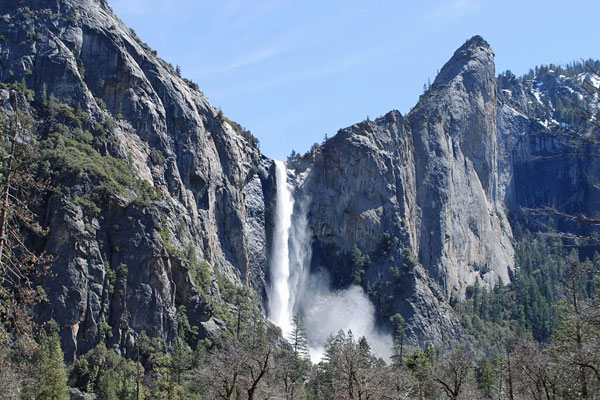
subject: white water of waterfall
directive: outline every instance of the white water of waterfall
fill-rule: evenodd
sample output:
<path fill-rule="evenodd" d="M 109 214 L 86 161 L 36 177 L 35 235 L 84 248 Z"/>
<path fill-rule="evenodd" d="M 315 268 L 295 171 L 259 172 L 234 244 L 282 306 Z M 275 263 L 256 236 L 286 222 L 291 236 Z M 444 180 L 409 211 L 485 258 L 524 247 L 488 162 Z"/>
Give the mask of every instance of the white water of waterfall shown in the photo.
<path fill-rule="evenodd" d="M 292 325 L 292 314 L 293 304 L 290 300 L 290 284 L 289 239 L 292 215 L 294 206 L 294 202 L 292 194 L 292 189 L 287 182 L 287 169 L 284 163 L 280 161 L 275 161 L 276 195 L 276 201 L 275 218 L 271 259 L 271 293 L 269 299 L 269 319 L 281 328 L 285 338 L 290 333 Z"/>

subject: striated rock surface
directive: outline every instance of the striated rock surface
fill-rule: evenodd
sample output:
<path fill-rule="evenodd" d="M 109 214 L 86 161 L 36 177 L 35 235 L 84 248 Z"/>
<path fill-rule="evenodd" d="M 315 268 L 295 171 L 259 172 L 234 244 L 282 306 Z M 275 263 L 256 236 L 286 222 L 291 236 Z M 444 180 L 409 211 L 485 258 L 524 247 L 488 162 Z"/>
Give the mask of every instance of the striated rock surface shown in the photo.
<path fill-rule="evenodd" d="M 510 281 L 510 273 L 514 266 L 510 227 L 498 198 L 498 161 L 496 87 L 493 52 L 483 38 L 474 37 L 462 46 L 442 69 L 432 86 L 406 118 L 395 110 L 374 121 L 366 121 L 343 130 L 310 154 L 291 163 L 300 181 L 297 185 L 302 195 L 309 200 L 308 219 L 314 236 L 313 267 L 331 268 L 342 286 L 350 276 L 373 294 L 379 311 L 386 317 L 399 312 L 419 330 L 418 337 L 441 340 L 458 334 L 458 325 L 445 305 L 449 298 L 463 298 L 466 287 L 479 280 L 490 285 Z M 351 260 L 356 248 L 370 257 L 370 265 L 358 266 Z"/>
<path fill-rule="evenodd" d="M 44 250 L 53 256 L 50 275 L 44 283 L 49 300 L 41 309 L 42 319 L 55 319 L 62 328 L 61 335 L 67 359 L 88 350 L 97 343 L 102 323 L 107 323 L 112 333 L 108 344 L 125 352 L 134 345 L 136 335 L 143 331 L 171 342 L 177 335 L 177 308 L 184 305 L 192 325 L 198 325 L 203 336 L 215 334 L 222 322 L 214 321 L 208 297 L 217 295 L 216 272 L 235 282 L 251 285 L 258 292 L 263 291 L 267 259 L 266 253 L 265 194 L 271 186 L 268 169 L 272 163 L 261 155 L 257 147 L 239 134 L 192 83 L 181 78 L 114 15 L 105 1 L 85 0 L 39 0 L 23 5 L 19 2 L 1 2 L 0 7 L 0 80 L 4 82 L 23 82 L 33 91 L 32 108 L 41 108 L 42 96 L 67 104 L 84 117 L 82 129 L 91 134 L 91 153 L 128 161 L 129 168 L 156 193 L 154 200 L 145 203 L 132 191 L 111 196 L 108 202 L 97 202 L 98 213 L 89 213 L 78 199 L 91 198 L 96 183 L 87 170 L 56 182 L 62 189 L 62 195 L 54 195 L 46 202 L 48 235 Z M 202 289 L 194 280 L 198 268 L 208 268 L 213 283 Z M 43 116 L 37 115 L 42 139 L 57 132 Z M 70 137 L 76 131 L 67 130 L 62 133 Z M 2 93 L 8 105 L 8 89 Z"/>
<path fill-rule="evenodd" d="M 454 290 L 461 296 L 466 286 L 473 283 L 477 277 L 492 285 L 499 281 L 508 282 L 513 263 L 513 250 L 510 242 L 511 232 L 501 205 L 497 200 L 498 172 L 498 151 L 496 117 L 496 87 L 493 52 L 484 40 L 476 36 L 463 45 L 442 69 L 432 86 L 409 116 L 414 142 L 417 189 L 417 202 L 419 206 L 420 234 L 417 246 L 420 261 L 449 293 Z"/>

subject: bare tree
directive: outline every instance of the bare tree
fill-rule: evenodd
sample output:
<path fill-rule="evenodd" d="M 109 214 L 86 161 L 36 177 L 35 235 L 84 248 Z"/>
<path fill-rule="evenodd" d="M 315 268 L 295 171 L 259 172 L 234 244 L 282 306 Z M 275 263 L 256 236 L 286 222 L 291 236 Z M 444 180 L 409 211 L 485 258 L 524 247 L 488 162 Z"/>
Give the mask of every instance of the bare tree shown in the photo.
<path fill-rule="evenodd" d="M 449 399 L 454 400 L 458 399 L 460 395 L 464 392 L 468 379 L 473 367 L 473 359 L 474 355 L 470 353 L 463 347 L 459 347 L 450 353 L 446 360 L 440 360 L 434 374 L 434 381 L 438 384 Z"/>
<path fill-rule="evenodd" d="M 564 392 L 573 392 L 583 399 L 590 398 L 594 387 L 600 390 L 600 355 L 598 351 L 600 347 L 600 327 L 594 323 L 598 308 L 596 301 L 585 294 L 589 276 L 598 272 L 598 266 L 589 261 L 581 262 L 577 253 L 573 250 L 566 260 L 567 267 L 564 275 L 566 298 L 560 305 L 562 320 L 554 335 L 554 340 L 550 349 L 549 354 L 560 369 L 560 373 L 568 372 L 570 382 L 577 382 L 577 385 L 560 385 Z"/>
<path fill-rule="evenodd" d="M 537 400 L 550 400 L 556 398 L 556 378 L 552 372 L 551 364 L 551 360 L 538 344 L 530 342 L 523 342 L 518 345 L 513 353 L 514 375 L 513 373 L 514 391 L 514 395 L 518 398 Z"/>
<path fill-rule="evenodd" d="M 202 372 L 202 377 L 207 389 L 207 394 L 216 399 L 230 400 L 234 399 L 239 400 L 245 399 L 249 400 L 273 398 L 274 388 L 267 384 L 271 379 L 271 375 L 274 371 L 274 348 L 265 338 L 264 331 L 261 326 L 257 326 L 241 332 L 239 337 L 228 341 L 219 349 L 209 356 Z"/>
<path fill-rule="evenodd" d="M 293 400 L 305 398 L 304 383 L 311 361 L 300 359 L 293 353 L 286 351 L 280 351 L 275 358 L 275 362 L 276 374 L 282 386 L 282 390 L 285 395 L 285 400 Z"/>
<path fill-rule="evenodd" d="M 378 377 L 379 379 L 378 385 L 380 389 L 377 393 L 381 396 L 380 399 L 385 400 L 408 400 L 414 398 L 410 380 L 410 372 L 403 367 L 395 366 L 388 367 L 375 369 L 372 374 Z"/>
<path fill-rule="evenodd" d="M 27 371 L 23 363 L 14 362 L 14 360 L 27 359 L 37 347 L 33 335 L 33 323 L 30 316 L 30 310 L 38 299 L 42 297 L 44 293 L 33 288 L 33 279 L 43 272 L 43 265 L 47 265 L 48 257 L 32 252 L 27 245 L 27 235 L 43 235 L 44 231 L 37 221 L 37 216 L 33 210 L 47 188 L 46 184 L 40 181 L 30 168 L 37 158 L 31 147 L 23 141 L 23 131 L 33 125 L 27 115 L 21 112 L 19 104 L 26 104 L 14 90 L 10 97 L 12 109 L 12 120 L 8 132 L 0 137 L 0 321 L 0 380 L 9 381 L 11 385 L 4 385 L 0 391 L 7 390 L 11 387 L 21 387 L 26 384 Z M 3 393 L 1 398 L 11 398 L 7 393 Z"/>

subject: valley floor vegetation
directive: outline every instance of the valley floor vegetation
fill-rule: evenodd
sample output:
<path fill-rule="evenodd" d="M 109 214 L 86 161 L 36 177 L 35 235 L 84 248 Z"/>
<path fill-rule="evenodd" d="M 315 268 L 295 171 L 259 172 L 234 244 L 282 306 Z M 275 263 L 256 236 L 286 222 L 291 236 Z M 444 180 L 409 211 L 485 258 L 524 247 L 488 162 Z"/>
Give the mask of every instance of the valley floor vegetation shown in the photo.
<path fill-rule="evenodd" d="M 71 391 L 72 398 L 129 399 L 397 399 L 600 399 L 600 310 L 598 306 L 597 275 L 600 258 L 582 261 L 575 250 L 564 255 L 556 243 L 543 236 L 525 234 L 519 247 L 518 262 L 520 268 L 513 282 L 506 286 L 500 285 L 489 291 L 476 285 L 470 288 L 468 300 L 453 305 L 465 332 L 463 341 L 442 346 L 427 344 L 419 347 L 407 342 L 402 317 L 394 316 L 396 348 L 392 360 L 382 360 L 373 354 L 367 340 L 342 331 L 328 340 L 324 359 L 316 365 L 309 361 L 306 336 L 300 316 L 294 317 L 294 328 L 286 343 L 275 333 L 276 329 L 265 322 L 255 301 L 246 295 L 237 301 L 240 319 L 217 343 L 197 339 L 195 328 L 189 325 L 184 312 L 180 312 L 179 338 L 169 347 L 164 341 L 141 334 L 136 358 L 128 361 L 106 347 L 102 339 L 90 353 L 81 356 L 71 365 L 65 365 L 55 324 L 50 322 L 41 327 L 34 326 L 24 310 L 17 306 L 2 309 L 0 398 L 68 399 Z M 13 300 L 9 291 L 3 291 L 2 306 Z"/>

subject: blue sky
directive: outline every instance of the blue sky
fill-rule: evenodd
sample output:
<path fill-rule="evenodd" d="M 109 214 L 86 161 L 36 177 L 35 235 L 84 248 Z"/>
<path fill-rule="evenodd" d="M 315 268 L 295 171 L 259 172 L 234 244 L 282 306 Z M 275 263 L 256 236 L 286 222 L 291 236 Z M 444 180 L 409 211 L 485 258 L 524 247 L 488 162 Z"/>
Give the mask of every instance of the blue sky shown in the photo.
<path fill-rule="evenodd" d="M 545 1 L 514 0 L 423 0 L 419 1 L 297 0 L 109 0 L 109 4 L 121 19 L 168 62 L 181 67 L 182 75 L 196 82 L 214 106 L 222 108 L 226 116 L 249 129 L 259 138 L 262 152 L 272 158 L 285 159 L 292 149 L 303 153 L 315 142 L 321 142 L 325 134 L 332 136 L 340 129 L 370 117 L 375 118 L 395 108 L 405 114 L 414 106 L 428 79 L 433 81 L 437 72 L 460 45 L 474 34 L 484 36 L 496 53 L 496 73 L 509 69 L 518 76 L 536 65 L 551 63 L 561 64 L 584 58 L 600 58 L 600 0 Z"/>

